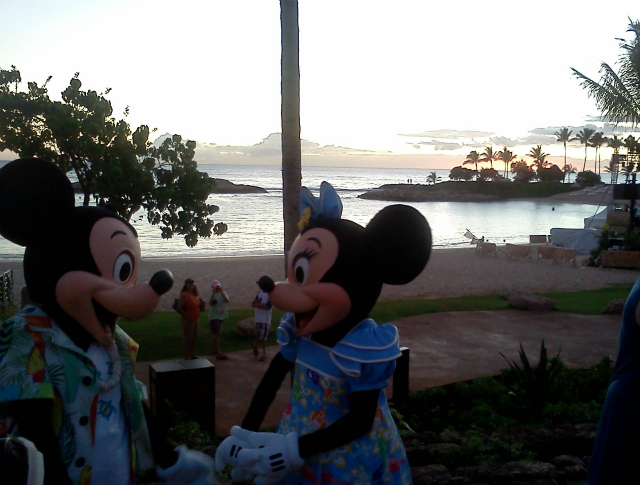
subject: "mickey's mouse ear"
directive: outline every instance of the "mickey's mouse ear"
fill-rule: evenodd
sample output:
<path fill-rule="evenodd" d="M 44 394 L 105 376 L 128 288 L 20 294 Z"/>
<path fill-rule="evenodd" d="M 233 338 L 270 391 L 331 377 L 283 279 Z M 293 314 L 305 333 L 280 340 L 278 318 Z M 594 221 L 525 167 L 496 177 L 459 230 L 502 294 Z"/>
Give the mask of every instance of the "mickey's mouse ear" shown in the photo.
<path fill-rule="evenodd" d="M 51 162 L 35 158 L 16 159 L 0 169 L 0 235 L 17 245 L 26 246 L 54 237 L 57 228 L 72 217 L 75 204 L 73 188 L 65 174 Z"/>

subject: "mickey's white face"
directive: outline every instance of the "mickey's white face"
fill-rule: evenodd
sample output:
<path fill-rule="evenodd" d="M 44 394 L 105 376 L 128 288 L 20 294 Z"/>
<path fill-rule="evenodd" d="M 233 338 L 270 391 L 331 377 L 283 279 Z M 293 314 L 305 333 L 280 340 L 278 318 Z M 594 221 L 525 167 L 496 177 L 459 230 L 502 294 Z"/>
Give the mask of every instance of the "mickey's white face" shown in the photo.
<path fill-rule="evenodd" d="M 282 310 L 293 312 L 296 316 L 297 331 L 299 335 L 314 333 L 328 328 L 339 322 L 347 316 L 351 307 L 351 301 L 345 290 L 336 283 L 321 282 L 321 280 L 337 260 L 339 252 L 339 243 L 334 234 L 327 229 L 317 228 L 308 231 L 298 237 L 291 247 L 287 264 L 287 281 L 276 283 L 275 288 L 269 295 L 271 303 Z"/>

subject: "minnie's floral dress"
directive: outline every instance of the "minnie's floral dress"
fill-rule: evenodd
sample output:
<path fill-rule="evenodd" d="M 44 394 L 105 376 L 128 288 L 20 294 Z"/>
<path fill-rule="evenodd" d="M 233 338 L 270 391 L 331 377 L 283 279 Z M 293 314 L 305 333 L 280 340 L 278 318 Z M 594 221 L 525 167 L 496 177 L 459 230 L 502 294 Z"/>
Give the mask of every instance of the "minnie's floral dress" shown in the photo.
<path fill-rule="evenodd" d="M 379 484 L 412 484 L 411 475 L 403 444 L 389 410 L 383 388 L 388 385 L 388 378 L 394 373 L 396 360 L 400 355 L 397 328 L 388 324 L 379 326 L 371 319 L 362 320 L 348 335 L 332 348 L 325 347 L 311 340 L 308 336 L 297 337 L 294 330 L 293 317 L 289 314 L 285 314 L 278 329 L 278 342 L 281 346 L 281 354 L 288 360 L 296 363 L 294 383 L 290 401 L 280 421 L 278 432 L 284 434 L 294 431 L 301 436 L 326 428 L 350 411 L 350 397 L 353 392 L 380 389 L 377 408 L 372 430 L 356 440 L 332 450 L 307 457 L 302 468 L 284 478 L 285 485 L 301 484 L 370 485 Z"/>

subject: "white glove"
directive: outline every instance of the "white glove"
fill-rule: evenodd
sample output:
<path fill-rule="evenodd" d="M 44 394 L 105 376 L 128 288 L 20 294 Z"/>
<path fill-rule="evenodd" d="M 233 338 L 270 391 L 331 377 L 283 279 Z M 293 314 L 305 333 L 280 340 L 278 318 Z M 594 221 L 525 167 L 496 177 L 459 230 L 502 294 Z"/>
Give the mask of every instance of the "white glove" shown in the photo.
<path fill-rule="evenodd" d="M 286 435 L 275 433 L 265 433 L 251 432 L 234 426 L 231 430 L 231 435 L 249 443 L 250 448 L 244 448 L 238 452 L 237 456 L 240 467 L 257 476 L 255 480 L 255 485 L 269 485 L 280 481 L 288 474 L 301 468 L 304 462 L 299 454 L 297 433 L 293 432 Z"/>
<path fill-rule="evenodd" d="M 240 450 L 250 447 L 249 443 L 234 436 L 229 436 L 221 442 L 216 451 L 215 458 L 215 463 L 216 471 L 222 472 L 227 464 L 233 468 L 231 475 L 234 482 L 242 482 L 251 480 L 254 476 L 254 475 L 239 467 L 239 462 L 237 457 Z M 239 428 L 235 425 L 232 429 L 233 434 L 233 428 Z"/>
<path fill-rule="evenodd" d="M 180 445 L 174 449 L 178 454 L 178 459 L 174 465 L 168 468 L 157 467 L 157 476 L 170 485 L 212 485 L 215 479 L 214 466 L 214 460 L 209 456 L 204 453 L 194 450 L 190 450 L 184 445 Z"/>

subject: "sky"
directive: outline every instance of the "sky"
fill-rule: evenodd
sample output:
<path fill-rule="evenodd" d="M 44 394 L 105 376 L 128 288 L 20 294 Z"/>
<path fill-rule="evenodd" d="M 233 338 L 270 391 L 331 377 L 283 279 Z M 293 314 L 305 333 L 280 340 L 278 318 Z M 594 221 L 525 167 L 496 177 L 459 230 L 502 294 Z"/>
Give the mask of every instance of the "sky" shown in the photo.
<path fill-rule="evenodd" d="M 589 124 L 609 134 L 615 130 L 596 121 L 599 113 L 569 68 L 573 67 L 597 80 L 601 61 L 615 66 L 620 53 L 618 37 L 626 37 L 629 19 L 640 19 L 638 0 L 619 0 L 607 6 L 596 0 L 572 1 L 432 0 L 299 0 L 301 99 L 301 136 L 303 140 L 303 164 L 447 168 L 461 164 L 471 150 L 507 147 L 523 158 L 538 143 L 561 166 L 563 149 L 552 134 L 565 125 L 575 134 Z M 116 119 L 129 107 L 128 121 L 133 128 L 143 123 L 157 130 L 155 136 L 176 133 L 198 142 L 197 161 L 208 163 L 279 164 L 280 100 L 280 8 L 277 0 L 211 0 L 171 2 L 159 0 L 0 0 L 0 69 L 16 65 L 24 80 L 42 84 L 50 74 L 49 93 L 54 100 L 78 71 L 84 88 L 101 92 L 108 88 Z M 568 155 L 580 163 L 584 157 L 584 148 L 574 143 Z M 603 148 L 603 158 L 611 155 Z"/>

